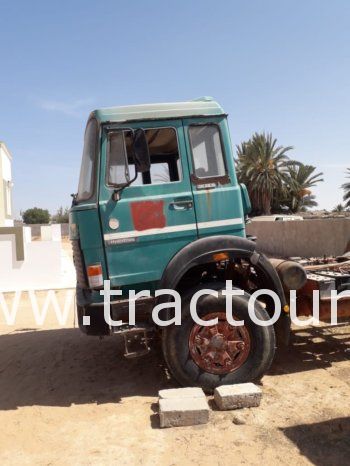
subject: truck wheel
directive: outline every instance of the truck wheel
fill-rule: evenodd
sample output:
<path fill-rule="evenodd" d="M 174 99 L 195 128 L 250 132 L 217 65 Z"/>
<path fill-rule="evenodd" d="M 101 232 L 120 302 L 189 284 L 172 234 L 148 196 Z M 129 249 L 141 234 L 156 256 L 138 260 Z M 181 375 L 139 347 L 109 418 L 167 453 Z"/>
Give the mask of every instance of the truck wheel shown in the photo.
<path fill-rule="evenodd" d="M 226 297 L 221 294 L 219 290 L 223 288 L 222 284 L 214 283 L 208 284 L 205 288 L 219 291 L 218 298 L 206 294 L 197 301 L 197 312 L 199 317 L 204 320 L 218 319 L 218 324 L 211 326 L 202 326 L 195 323 L 190 314 L 190 301 L 194 293 L 204 286 L 193 289 L 182 299 L 182 321 L 181 326 L 172 325 L 163 329 L 163 354 L 170 371 L 176 380 L 183 386 L 199 386 L 208 392 L 212 392 L 215 387 L 222 385 L 248 382 L 260 379 L 269 368 L 273 360 L 275 351 L 275 335 L 273 326 L 263 327 L 254 323 L 249 317 L 248 308 L 249 294 L 232 297 L 232 312 L 234 320 L 244 320 L 245 325 L 239 327 L 230 325 L 226 319 Z M 263 321 L 269 320 L 269 315 L 259 303 L 255 301 L 255 313 L 257 318 Z"/>

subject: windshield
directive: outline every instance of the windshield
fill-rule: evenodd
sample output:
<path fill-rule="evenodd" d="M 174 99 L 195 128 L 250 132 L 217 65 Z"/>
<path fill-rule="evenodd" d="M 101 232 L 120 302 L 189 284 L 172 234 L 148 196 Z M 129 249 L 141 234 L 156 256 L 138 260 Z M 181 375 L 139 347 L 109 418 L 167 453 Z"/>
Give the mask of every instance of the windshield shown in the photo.
<path fill-rule="evenodd" d="M 91 118 L 88 122 L 85 133 L 84 140 L 84 145 L 81 168 L 78 188 L 77 201 L 81 201 L 90 199 L 94 193 L 94 182 L 95 178 L 94 174 L 95 170 L 96 154 L 98 135 L 98 124 L 95 118 Z"/>

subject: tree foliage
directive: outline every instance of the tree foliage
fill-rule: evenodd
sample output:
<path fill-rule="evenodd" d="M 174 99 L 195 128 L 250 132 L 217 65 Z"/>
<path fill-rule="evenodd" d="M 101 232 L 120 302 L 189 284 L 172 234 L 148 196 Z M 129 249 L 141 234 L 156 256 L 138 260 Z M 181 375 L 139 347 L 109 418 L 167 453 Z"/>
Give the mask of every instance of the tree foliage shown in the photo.
<path fill-rule="evenodd" d="M 289 159 L 286 154 L 292 147 L 277 146 L 277 140 L 272 138 L 272 134 L 259 133 L 255 133 L 250 140 L 242 143 L 237 148 L 237 172 L 239 180 L 246 184 L 248 190 L 251 198 L 253 209 L 267 215 L 271 213 L 272 204 L 274 193 L 282 191 L 283 185 L 283 176 L 286 165 Z"/>
<path fill-rule="evenodd" d="M 61 224 L 64 223 L 69 223 L 69 207 L 63 208 L 62 205 L 52 217 L 52 222 Z"/>
<path fill-rule="evenodd" d="M 22 213 L 21 213 L 23 221 L 26 224 L 45 224 L 49 223 L 50 219 L 50 215 L 48 210 L 35 207 L 28 209 Z"/>
<path fill-rule="evenodd" d="M 340 203 L 341 204 L 337 204 L 332 210 L 332 212 L 335 212 L 340 213 L 344 211 L 345 210 L 344 206 Z"/>
<path fill-rule="evenodd" d="M 349 182 L 342 184 L 342 189 L 344 190 L 344 194 L 343 199 L 345 203 L 345 207 L 348 208 L 350 208 L 350 182 Z M 348 168 L 346 174 L 347 174 L 347 178 L 350 178 L 350 168 Z"/>
<path fill-rule="evenodd" d="M 323 173 L 315 173 L 316 167 L 309 165 L 305 165 L 299 162 L 292 163 L 288 164 L 288 168 L 284 178 L 284 182 L 286 194 L 286 198 L 284 203 L 289 209 L 293 213 L 304 210 L 308 208 L 317 206 L 317 204 L 310 188 L 314 187 L 316 184 L 323 181 L 322 177 Z"/>
<path fill-rule="evenodd" d="M 237 148 L 236 168 L 239 181 L 246 184 L 251 200 L 254 213 L 268 215 L 272 212 L 288 211 L 293 213 L 317 206 L 314 195 L 310 189 L 323 180 L 322 173 L 315 173 L 316 168 L 310 165 L 306 165 L 294 160 L 290 160 L 287 154 L 293 146 L 282 147 L 277 144 L 277 140 L 273 138 L 271 133 L 255 133 L 249 140 L 241 143 Z"/>

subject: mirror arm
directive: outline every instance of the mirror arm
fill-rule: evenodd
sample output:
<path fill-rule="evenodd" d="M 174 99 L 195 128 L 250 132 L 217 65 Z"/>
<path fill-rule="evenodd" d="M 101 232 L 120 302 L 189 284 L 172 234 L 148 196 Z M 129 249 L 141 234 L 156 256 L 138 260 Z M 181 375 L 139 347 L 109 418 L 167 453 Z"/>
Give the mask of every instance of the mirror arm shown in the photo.
<path fill-rule="evenodd" d="M 120 188 L 116 188 L 113 190 L 112 199 L 115 201 L 119 201 L 121 197 L 122 191 L 133 183 L 136 179 L 138 174 L 136 170 L 136 168 L 135 157 L 133 147 L 132 150 L 132 155 L 134 162 L 135 169 L 135 173 L 134 177 L 125 184 L 119 187 Z M 130 130 L 132 134 L 132 138 L 134 138 L 134 131 L 135 130 L 131 129 Z"/>
<path fill-rule="evenodd" d="M 114 189 L 112 197 L 114 201 L 119 201 L 121 197 L 122 191 L 133 183 L 137 178 L 138 173 L 137 173 L 135 169 L 135 176 L 125 184 L 119 187 Z"/>
<path fill-rule="evenodd" d="M 132 154 L 134 162 L 135 169 L 135 173 L 134 177 L 125 184 L 121 186 L 118 188 L 114 189 L 112 197 L 114 201 L 119 201 L 121 197 L 122 192 L 125 188 L 129 186 L 137 179 L 138 173 L 136 169 L 135 158 L 134 152 L 132 149 Z"/>
<path fill-rule="evenodd" d="M 132 156 L 134 163 L 135 169 L 135 173 L 134 177 L 125 184 L 118 188 L 114 189 L 113 193 L 112 198 L 115 201 L 119 201 L 121 197 L 122 191 L 127 187 L 131 185 L 137 178 L 139 172 L 137 169 L 138 165 L 137 164 L 137 158 L 136 158 L 134 146 L 135 132 L 133 129 L 131 129 L 132 133 L 133 144 L 132 145 Z"/>

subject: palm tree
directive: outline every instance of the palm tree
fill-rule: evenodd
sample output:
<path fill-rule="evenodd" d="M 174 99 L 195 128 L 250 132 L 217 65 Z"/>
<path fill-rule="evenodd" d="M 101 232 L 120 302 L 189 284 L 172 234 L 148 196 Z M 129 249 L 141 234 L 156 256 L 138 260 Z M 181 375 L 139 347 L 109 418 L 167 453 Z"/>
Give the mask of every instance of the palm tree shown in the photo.
<path fill-rule="evenodd" d="M 271 208 L 274 192 L 280 190 L 283 184 L 283 173 L 289 160 L 286 154 L 292 147 L 277 146 L 277 140 L 273 138 L 271 133 L 255 133 L 250 140 L 242 143 L 237 148 L 237 159 L 236 164 L 238 177 L 241 182 L 245 183 L 249 192 L 252 201 L 253 209 L 267 215 L 271 214 Z"/>
<path fill-rule="evenodd" d="M 301 210 L 305 210 L 310 207 L 314 207 L 318 205 L 310 188 L 314 187 L 318 183 L 324 181 L 322 177 L 323 176 L 323 172 L 315 173 L 316 167 L 309 165 L 305 165 L 299 162 L 289 162 L 287 172 L 284 178 L 287 196 L 286 197 L 286 204 L 293 213 Z"/>
<path fill-rule="evenodd" d="M 344 194 L 343 199 L 345 202 L 345 206 L 346 208 L 350 208 L 350 182 L 346 183 L 345 182 L 342 186 L 343 191 L 344 189 Z M 347 178 L 350 178 L 350 168 L 348 168 L 347 171 Z"/>
<path fill-rule="evenodd" d="M 345 210 L 343 205 L 340 203 L 341 204 L 337 204 L 333 209 L 332 212 L 336 212 L 339 213 L 344 211 Z"/>
<path fill-rule="evenodd" d="M 310 208 L 317 207 L 318 205 L 317 201 L 316 200 L 316 196 L 311 194 L 303 197 L 300 204 L 300 211 L 303 212 L 307 211 Z"/>

